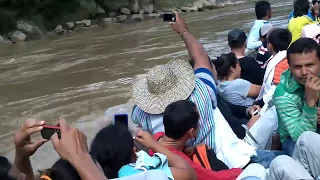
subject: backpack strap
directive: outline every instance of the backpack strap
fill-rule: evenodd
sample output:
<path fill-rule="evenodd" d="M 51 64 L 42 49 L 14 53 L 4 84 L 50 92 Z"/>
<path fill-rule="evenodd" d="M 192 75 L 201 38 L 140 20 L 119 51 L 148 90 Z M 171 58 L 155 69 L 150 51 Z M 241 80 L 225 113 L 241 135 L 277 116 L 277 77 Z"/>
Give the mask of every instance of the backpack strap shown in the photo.
<path fill-rule="evenodd" d="M 247 135 L 251 138 L 250 139 L 254 141 L 258 147 L 256 148 L 259 149 L 262 147 L 260 145 L 253 136 L 250 132 L 248 128 L 245 124 L 240 125 L 245 129 L 246 133 L 247 134 L 249 134 Z"/>

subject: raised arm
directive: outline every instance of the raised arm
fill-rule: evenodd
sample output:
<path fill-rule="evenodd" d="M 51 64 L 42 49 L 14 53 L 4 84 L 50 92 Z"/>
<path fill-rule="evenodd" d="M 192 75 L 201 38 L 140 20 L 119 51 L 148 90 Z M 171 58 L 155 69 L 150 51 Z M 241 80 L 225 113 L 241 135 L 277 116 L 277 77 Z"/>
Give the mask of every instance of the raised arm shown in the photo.
<path fill-rule="evenodd" d="M 204 68 L 209 69 L 212 74 L 212 67 L 209 60 L 208 59 L 208 55 L 205 50 L 201 43 L 189 32 L 186 24 L 184 20 L 184 19 L 181 18 L 177 12 L 174 12 L 176 16 L 176 22 L 170 22 L 175 32 L 181 35 L 185 43 L 187 49 L 190 56 L 194 61 L 195 62 L 194 69 L 195 70 L 199 68 Z"/>

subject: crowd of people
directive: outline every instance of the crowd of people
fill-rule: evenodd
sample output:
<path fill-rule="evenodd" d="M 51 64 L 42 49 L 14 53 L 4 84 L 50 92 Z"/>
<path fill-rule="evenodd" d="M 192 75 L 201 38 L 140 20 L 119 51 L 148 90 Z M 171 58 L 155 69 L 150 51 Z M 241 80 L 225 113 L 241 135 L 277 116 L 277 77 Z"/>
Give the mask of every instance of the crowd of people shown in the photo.
<path fill-rule="evenodd" d="M 30 180 L 38 179 L 47 180 L 77 180 L 110 179 L 129 180 L 140 179 L 165 180 L 169 179 L 184 180 L 205 180 L 209 179 L 222 180 L 305 180 L 320 179 L 320 111 L 319 104 L 320 80 L 318 76 L 320 72 L 319 17 L 319 1 L 313 1 L 311 8 L 308 0 L 295 0 L 293 12 L 289 16 L 288 28 L 274 28 L 268 20 L 272 17 L 271 4 L 266 1 L 258 1 L 255 7 L 256 19 L 248 37 L 241 29 L 230 30 L 227 39 L 231 51 L 216 58 L 210 58 L 200 42 L 190 32 L 185 21 L 175 11 L 176 21 L 171 23 L 174 31 L 182 37 L 190 58 L 177 58 L 165 64 L 152 67 L 147 74 L 136 77 L 132 84 L 132 98 L 135 104 L 130 118 L 141 129 L 133 136 L 126 125 L 113 125 L 103 128 L 92 141 L 89 152 L 86 136 L 77 129 L 69 126 L 63 118 L 57 122 L 61 129 L 61 135 L 54 134 L 50 140 L 54 148 L 61 158 L 48 170 L 35 177 L 29 158 L 35 153 L 40 146 L 48 141 L 43 139 L 33 142 L 30 136 L 41 131 L 45 122 L 29 119 L 16 131 L 14 140 L 16 155 L 12 165 L 5 156 L 0 158 L 0 179 L 7 180 L 25 179 Z M 256 57 L 245 56 L 246 49 L 257 50 Z"/>

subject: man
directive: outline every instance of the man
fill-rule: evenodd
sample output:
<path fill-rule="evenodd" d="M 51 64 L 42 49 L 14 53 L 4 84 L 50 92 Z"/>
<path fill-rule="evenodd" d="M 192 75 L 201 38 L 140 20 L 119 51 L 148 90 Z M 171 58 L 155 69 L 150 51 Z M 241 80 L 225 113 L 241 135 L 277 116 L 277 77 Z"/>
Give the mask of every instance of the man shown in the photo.
<path fill-rule="evenodd" d="M 264 24 L 268 24 L 271 17 L 271 7 L 269 2 L 265 1 L 258 1 L 255 6 L 255 12 L 257 20 L 255 20 L 254 24 L 250 31 L 250 33 L 248 39 L 247 49 L 250 50 L 254 50 L 259 48 L 260 46 L 261 48 L 262 42 L 258 39 L 260 38 L 260 34 L 259 32 L 261 28 Z"/>
<path fill-rule="evenodd" d="M 292 155 L 295 143 L 302 133 L 306 131 L 311 131 L 316 132 L 319 120 L 317 120 L 317 105 L 319 97 L 320 87 L 320 80 L 318 77 L 320 62 L 320 47 L 315 41 L 309 38 L 301 38 L 292 44 L 287 51 L 287 60 L 290 68 L 281 75 L 281 82 L 277 87 L 274 94 L 274 102 L 277 110 L 279 125 L 279 129 L 280 139 L 283 145 L 283 149 L 286 154 L 290 156 Z"/>
<path fill-rule="evenodd" d="M 167 106 L 173 102 L 180 100 L 188 100 L 193 102 L 198 106 L 200 117 L 200 121 L 199 134 L 193 144 L 197 144 L 204 143 L 213 148 L 215 148 L 215 132 L 213 114 L 212 110 L 216 107 L 216 86 L 212 72 L 212 68 L 206 52 L 201 44 L 188 30 L 185 22 L 176 11 L 176 22 L 172 22 L 171 24 L 175 32 L 181 35 L 185 43 L 190 56 L 194 61 L 194 71 L 187 61 L 180 59 L 172 61 L 165 65 L 160 65 L 153 68 L 149 71 L 148 75 L 137 77 L 132 84 L 132 96 L 134 101 L 137 106 L 134 107 L 132 114 L 132 121 L 142 127 L 143 130 L 147 130 L 153 134 L 164 131 L 162 116 L 162 114 Z"/>
<path fill-rule="evenodd" d="M 262 42 L 262 46 L 259 48 L 258 53 L 256 57 L 256 60 L 260 65 L 262 69 L 265 69 L 267 65 L 267 62 L 272 55 L 270 53 L 267 48 L 267 40 L 273 28 L 274 27 L 270 24 L 266 24 L 262 26 L 260 30 L 260 39 Z"/>
<path fill-rule="evenodd" d="M 190 158 L 182 152 L 185 150 L 185 145 L 188 140 L 196 137 L 198 133 L 199 119 L 199 114 L 196 105 L 192 102 L 186 100 L 182 100 L 173 103 L 169 105 L 166 109 L 164 113 L 163 121 L 165 129 L 165 133 L 161 132 L 155 134 L 154 138 L 161 144 L 166 147 L 173 152 L 186 160 L 193 167 L 196 172 L 197 176 L 199 180 L 214 179 L 221 179 L 232 180 L 239 176 L 242 170 L 238 168 L 216 172 L 210 169 L 207 169 L 196 163 L 190 160 Z M 188 150 L 191 152 L 193 150 Z"/>
<path fill-rule="evenodd" d="M 228 34 L 228 44 L 231 49 L 231 51 L 235 54 L 239 61 L 241 69 L 241 78 L 253 83 L 251 84 L 262 85 L 263 78 L 264 74 L 264 70 L 263 70 L 255 59 L 256 58 L 245 56 L 245 52 L 247 40 L 247 36 L 246 35 L 243 31 L 238 29 L 233 29 L 235 30 L 231 30 Z"/>

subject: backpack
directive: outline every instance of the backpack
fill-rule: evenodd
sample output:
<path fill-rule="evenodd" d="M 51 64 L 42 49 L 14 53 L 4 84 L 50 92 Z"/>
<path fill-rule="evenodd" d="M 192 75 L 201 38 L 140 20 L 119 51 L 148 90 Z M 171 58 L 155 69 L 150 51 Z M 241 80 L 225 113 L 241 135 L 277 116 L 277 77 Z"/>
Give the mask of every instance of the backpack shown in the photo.
<path fill-rule="evenodd" d="M 214 171 L 218 171 L 230 169 L 224 163 L 217 158 L 215 153 L 213 149 L 212 149 L 208 146 L 204 144 L 201 144 L 197 146 L 196 147 L 194 150 L 192 157 L 191 156 L 192 161 L 198 164 L 207 169 L 213 170 Z"/>
<path fill-rule="evenodd" d="M 304 26 L 303 30 L 302 31 L 301 37 L 303 37 L 310 38 L 314 40 L 318 43 L 320 43 L 320 25 L 316 24 L 312 24 Z"/>

